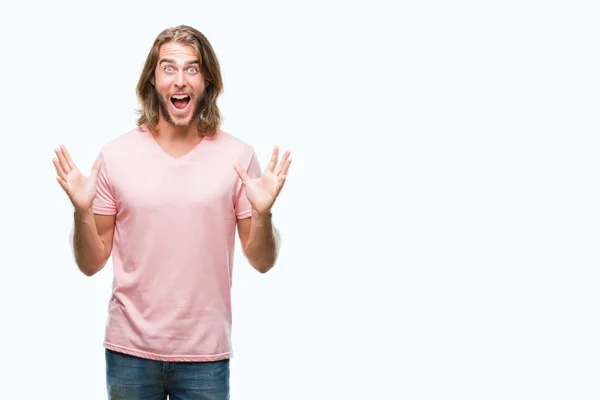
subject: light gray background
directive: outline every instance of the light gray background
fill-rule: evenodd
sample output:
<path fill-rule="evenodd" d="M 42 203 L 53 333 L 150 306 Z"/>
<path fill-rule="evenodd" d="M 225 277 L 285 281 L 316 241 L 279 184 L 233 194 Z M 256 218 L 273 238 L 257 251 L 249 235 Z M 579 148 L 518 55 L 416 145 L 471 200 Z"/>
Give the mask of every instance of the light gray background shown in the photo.
<path fill-rule="evenodd" d="M 53 148 L 65 143 L 82 170 L 88 172 L 102 144 L 135 126 L 135 84 L 154 37 L 164 28 L 182 23 L 194 25 L 211 40 L 222 66 L 226 91 L 219 103 L 224 116 L 224 129 L 254 145 L 264 166 L 275 143 L 294 152 L 288 181 L 273 212 L 284 239 L 279 265 L 265 276 L 254 272 L 237 250 L 233 290 L 235 356 L 232 362 L 232 399 L 512 399 L 599 399 L 598 246 L 600 236 L 598 176 L 599 30 L 597 3 L 580 1 L 246 2 L 215 1 L 74 3 L 37 1 L 3 4 L 0 13 L 0 74 L 2 129 L 2 271 L 0 297 L 2 398 L 37 399 L 105 399 L 102 343 L 113 264 L 89 279 L 76 268 L 69 247 L 72 207 L 54 178 Z"/>

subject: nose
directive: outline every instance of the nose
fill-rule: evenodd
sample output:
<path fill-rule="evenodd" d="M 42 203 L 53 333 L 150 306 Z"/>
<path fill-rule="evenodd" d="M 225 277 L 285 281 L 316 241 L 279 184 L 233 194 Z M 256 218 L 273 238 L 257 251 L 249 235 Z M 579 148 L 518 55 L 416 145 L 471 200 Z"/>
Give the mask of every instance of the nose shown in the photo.
<path fill-rule="evenodd" d="M 177 74 L 175 81 L 175 85 L 179 87 L 181 87 L 185 86 L 185 77 L 184 72 L 180 70 Z"/>

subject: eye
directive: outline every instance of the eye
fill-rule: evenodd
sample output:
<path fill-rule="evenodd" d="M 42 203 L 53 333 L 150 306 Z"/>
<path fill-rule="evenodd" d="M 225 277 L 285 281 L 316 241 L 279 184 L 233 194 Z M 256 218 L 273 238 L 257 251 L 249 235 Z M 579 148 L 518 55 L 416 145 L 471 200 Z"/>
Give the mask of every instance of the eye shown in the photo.
<path fill-rule="evenodd" d="M 173 72 L 173 68 L 169 66 L 165 68 L 165 71 L 168 72 Z"/>
<path fill-rule="evenodd" d="M 187 70 L 191 73 L 196 73 L 197 71 L 196 67 L 191 67 Z"/>

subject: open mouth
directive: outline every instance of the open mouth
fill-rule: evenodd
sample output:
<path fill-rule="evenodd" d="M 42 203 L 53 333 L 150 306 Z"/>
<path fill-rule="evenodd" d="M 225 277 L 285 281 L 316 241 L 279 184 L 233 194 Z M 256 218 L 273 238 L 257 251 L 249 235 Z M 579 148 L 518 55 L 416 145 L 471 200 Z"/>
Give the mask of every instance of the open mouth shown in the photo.
<path fill-rule="evenodd" d="M 182 110 L 186 108 L 190 101 L 190 96 L 186 95 L 175 95 L 170 98 L 170 99 L 172 103 L 177 109 Z"/>

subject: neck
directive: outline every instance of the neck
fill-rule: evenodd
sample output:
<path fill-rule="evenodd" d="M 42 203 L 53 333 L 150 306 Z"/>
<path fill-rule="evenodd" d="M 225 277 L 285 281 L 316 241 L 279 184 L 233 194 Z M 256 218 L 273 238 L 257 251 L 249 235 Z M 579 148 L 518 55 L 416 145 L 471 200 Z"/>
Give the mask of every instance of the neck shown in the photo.
<path fill-rule="evenodd" d="M 174 126 L 167 121 L 161 116 L 158 123 L 158 131 L 153 133 L 157 136 L 160 136 L 161 139 L 168 141 L 177 141 L 182 140 L 186 141 L 188 140 L 195 141 L 201 138 L 198 132 L 197 124 L 194 121 L 186 126 Z"/>

